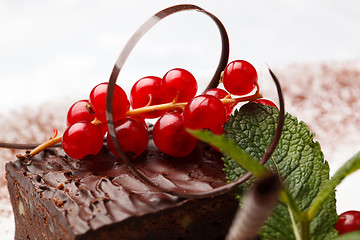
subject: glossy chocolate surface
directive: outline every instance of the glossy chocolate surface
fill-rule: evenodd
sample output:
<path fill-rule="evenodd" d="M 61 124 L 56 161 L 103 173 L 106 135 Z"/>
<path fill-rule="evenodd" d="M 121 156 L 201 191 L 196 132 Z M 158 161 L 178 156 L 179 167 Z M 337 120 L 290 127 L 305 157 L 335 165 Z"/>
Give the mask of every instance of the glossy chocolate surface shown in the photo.
<path fill-rule="evenodd" d="M 104 147 L 100 154 L 81 161 L 71 159 L 54 151 L 47 151 L 34 158 L 29 166 L 24 165 L 18 160 L 11 164 L 13 170 L 20 172 L 30 179 L 35 191 L 40 195 L 40 199 L 52 202 L 55 209 L 62 214 L 71 227 L 74 234 L 81 234 L 90 230 L 94 230 L 112 223 L 119 222 L 134 217 L 152 213 L 183 204 L 191 199 L 184 200 L 151 188 L 136 177 L 126 166 L 123 162 L 115 157 Z M 191 155 L 185 158 L 173 158 L 165 155 L 157 150 L 151 141 L 147 151 L 138 158 L 133 160 L 138 169 L 155 183 L 168 188 L 192 192 L 211 190 L 226 183 L 225 176 L 222 170 L 223 166 L 220 153 L 201 142 Z"/>

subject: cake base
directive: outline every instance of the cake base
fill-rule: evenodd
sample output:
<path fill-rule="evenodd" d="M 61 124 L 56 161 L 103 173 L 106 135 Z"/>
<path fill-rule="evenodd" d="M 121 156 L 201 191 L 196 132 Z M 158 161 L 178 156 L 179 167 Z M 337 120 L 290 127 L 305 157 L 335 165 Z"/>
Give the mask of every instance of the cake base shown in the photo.
<path fill-rule="evenodd" d="M 113 156 L 104 148 L 100 154 L 94 158 L 78 161 L 59 155 L 54 151 L 47 151 L 34 158 L 29 166 L 22 164 L 20 160 L 6 164 L 8 185 L 15 218 L 15 239 L 103 239 L 223 239 L 226 235 L 238 206 L 238 202 L 231 193 L 215 197 L 202 199 L 181 199 L 158 191 L 147 186 L 130 172 L 123 163 Z M 135 160 L 135 164 L 156 183 L 166 185 L 172 188 L 182 188 L 186 191 L 196 191 L 209 190 L 226 183 L 225 177 L 222 172 L 222 163 L 218 153 L 209 147 L 202 144 L 189 157 L 182 159 L 174 159 L 163 155 L 151 145 L 145 154 Z"/>

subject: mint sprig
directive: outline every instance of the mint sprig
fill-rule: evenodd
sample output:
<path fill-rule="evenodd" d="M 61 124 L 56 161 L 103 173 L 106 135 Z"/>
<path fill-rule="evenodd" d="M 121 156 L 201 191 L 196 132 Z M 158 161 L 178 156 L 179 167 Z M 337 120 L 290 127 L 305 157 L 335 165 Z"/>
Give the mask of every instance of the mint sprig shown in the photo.
<path fill-rule="evenodd" d="M 329 167 L 321 151 L 319 143 L 313 141 L 313 137 L 305 123 L 301 122 L 287 113 L 285 117 L 285 122 L 282 135 L 278 145 L 266 166 L 269 169 L 277 172 L 287 188 L 290 196 L 294 201 L 300 211 L 307 211 L 320 190 L 329 179 Z M 236 139 L 237 144 L 256 159 L 260 159 L 271 142 L 275 132 L 278 115 L 277 109 L 272 107 L 249 103 L 236 112 L 234 114 L 224 128 L 230 138 Z M 336 222 L 337 217 L 335 203 L 335 194 L 333 190 L 324 204 L 322 209 L 310 224 L 309 229 L 305 228 L 309 225 L 303 222 L 308 218 L 299 218 L 297 212 L 289 212 L 289 208 L 286 204 L 282 203 L 277 206 L 275 211 L 261 231 L 260 235 L 265 239 L 295 239 L 296 235 L 293 233 L 300 232 L 305 239 L 308 231 L 313 239 L 328 239 L 336 235 L 336 231 L 332 227 Z M 224 158 L 227 175 L 235 170 L 239 172 L 240 165 L 236 169 L 232 168 L 234 160 L 227 156 Z M 243 186 L 239 188 L 245 188 L 248 186 Z"/>
<path fill-rule="evenodd" d="M 310 220 L 314 218 L 324 202 L 325 202 L 331 192 L 335 190 L 336 186 L 347 176 L 356 171 L 360 169 L 360 152 L 356 154 L 350 159 L 340 168 L 337 171 L 322 189 L 314 200 L 308 212 L 308 217 Z"/>
<path fill-rule="evenodd" d="M 279 143 L 270 160 L 265 166 L 269 170 L 277 172 L 283 181 L 286 188 L 281 194 L 281 201 L 260 232 L 262 239 L 334 239 L 338 234 L 333 227 L 337 219 L 335 204 L 335 188 L 344 177 L 360 168 L 360 153 L 356 155 L 347 163 L 329 180 L 329 167 L 321 151 L 319 143 L 313 141 L 313 137 L 305 123 L 300 122 L 289 114 L 286 114 L 284 129 Z M 260 159 L 266 150 L 271 141 L 275 131 L 278 114 L 277 109 L 251 103 L 244 106 L 234 114 L 226 125 L 227 136 L 214 136 L 209 133 L 197 132 L 193 134 L 219 148 L 226 154 L 225 160 L 225 171 L 230 182 L 237 179 L 247 171 L 251 171 L 257 177 L 267 171 L 259 167 L 259 163 L 254 163 L 254 159 Z M 250 186 L 251 180 L 241 186 L 235 194 L 241 202 L 243 191 Z"/>
<path fill-rule="evenodd" d="M 267 172 L 266 168 L 262 165 L 255 159 L 240 147 L 236 143 L 233 139 L 229 138 L 225 135 L 215 135 L 208 131 L 201 131 L 187 130 L 199 139 L 207 142 L 210 144 L 215 146 L 220 149 L 235 160 L 239 164 L 247 171 L 251 172 L 255 176 L 259 178 L 263 176 Z"/>

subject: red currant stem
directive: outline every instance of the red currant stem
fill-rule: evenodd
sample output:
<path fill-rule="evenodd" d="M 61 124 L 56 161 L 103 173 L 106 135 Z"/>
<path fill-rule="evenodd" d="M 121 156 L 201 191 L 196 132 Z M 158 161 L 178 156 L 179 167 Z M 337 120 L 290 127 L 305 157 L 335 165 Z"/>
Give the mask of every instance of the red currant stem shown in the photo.
<path fill-rule="evenodd" d="M 188 103 L 178 103 L 170 102 L 172 103 L 158 104 L 160 105 L 147 106 L 131 110 L 130 110 L 125 114 L 128 116 L 138 115 L 142 113 L 152 112 L 157 111 L 164 110 L 168 110 L 181 109 Z"/>
<path fill-rule="evenodd" d="M 85 106 L 86 110 L 87 109 L 90 114 L 94 114 L 94 112 L 91 107 L 91 104 L 89 103 L 88 102 Z"/>
<path fill-rule="evenodd" d="M 58 133 L 58 130 L 56 129 L 54 129 L 54 134 L 52 138 L 53 138 L 57 137 Z"/>
<path fill-rule="evenodd" d="M 223 78 L 224 72 L 223 70 L 220 74 L 220 76 L 219 83 L 223 83 Z"/>
<path fill-rule="evenodd" d="M 92 121 L 92 124 L 97 125 L 105 124 L 102 122 L 96 118 Z"/>
<path fill-rule="evenodd" d="M 254 101 L 258 99 L 263 97 L 261 93 L 256 92 L 254 95 L 246 96 L 230 99 L 227 97 L 226 97 L 221 100 L 223 103 L 224 104 L 236 104 L 240 102 L 250 101 Z"/>
<path fill-rule="evenodd" d="M 144 113 L 157 111 L 162 110 L 168 110 L 181 109 L 185 107 L 187 103 L 188 102 L 179 103 L 175 102 L 177 101 L 177 96 L 172 102 L 158 105 L 148 106 L 143 107 L 134 109 L 133 110 L 129 110 L 126 114 L 128 116 L 138 115 Z M 225 104 L 236 104 L 240 102 L 251 101 L 253 101 L 263 97 L 260 93 L 258 84 L 256 82 L 256 88 L 257 88 L 256 92 L 252 95 L 239 97 L 231 99 L 229 98 L 231 94 L 220 100 Z"/>
<path fill-rule="evenodd" d="M 63 135 L 57 136 L 57 131 L 56 129 L 55 135 L 51 138 L 43 143 L 39 145 L 35 148 L 28 154 L 31 156 L 33 156 L 50 147 L 56 144 L 61 142 L 62 140 Z M 96 118 L 91 122 L 95 125 L 97 125 L 104 124 Z"/>
<path fill-rule="evenodd" d="M 130 110 L 125 114 L 128 116 L 138 115 L 144 113 L 157 111 L 164 110 L 168 110 L 181 109 L 185 107 L 187 103 L 188 102 L 178 103 L 174 102 L 157 105 L 143 107 L 131 110 Z M 256 92 L 254 95 L 246 96 L 230 99 L 226 97 L 220 100 L 225 104 L 236 104 L 240 102 L 249 101 L 253 101 L 263 97 L 260 93 Z"/>
<path fill-rule="evenodd" d="M 175 103 L 173 104 L 177 103 L 179 95 L 179 93 L 178 91 L 172 103 Z"/>
<path fill-rule="evenodd" d="M 187 102 L 179 103 L 176 102 L 177 98 L 178 97 L 176 97 L 173 102 L 162 104 L 150 106 L 147 106 L 131 110 L 129 110 L 126 114 L 126 116 L 131 116 L 138 115 L 144 113 L 157 111 L 164 110 L 169 110 L 182 109 L 186 106 Z M 240 102 L 249 101 L 253 101 L 257 99 L 262 98 L 262 96 L 259 92 L 259 88 L 257 85 L 257 90 L 253 95 L 240 97 L 231 99 L 227 96 L 221 100 L 224 104 L 236 104 Z M 32 150 L 28 155 L 33 156 L 47 148 L 52 146 L 62 141 L 62 136 L 63 135 L 55 137 L 55 136 L 51 138 L 47 141 L 41 144 Z M 104 123 L 95 118 L 92 122 L 93 124 L 98 125 L 102 124 Z"/>
<path fill-rule="evenodd" d="M 152 101 L 152 96 L 150 93 L 149 98 L 149 100 L 147 104 L 146 103 L 146 107 L 151 105 Z"/>
<path fill-rule="evenodd" d="M 32 150 L 29 154 L 31 156 L 33 156 L 49 147 L 50 147 L 62 141 L 62 135 L 59 136 L 51 138 L 38 146 Z"/>

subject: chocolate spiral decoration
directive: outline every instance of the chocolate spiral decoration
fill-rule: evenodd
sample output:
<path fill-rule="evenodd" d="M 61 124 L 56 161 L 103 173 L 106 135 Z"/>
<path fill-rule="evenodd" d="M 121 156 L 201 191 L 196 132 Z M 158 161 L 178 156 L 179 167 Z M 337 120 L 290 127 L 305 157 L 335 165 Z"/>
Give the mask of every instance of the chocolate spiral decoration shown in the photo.
<path fill-rule="evenodd" d="M 157 185 L 152 182 L 134 166 L 126 155 L 122 150 L 116 136 L 112 113 L 114 89 L 119 74 L 127 58 L 136 44 L 149 29 L 161 20 L 170 15 L 181 11 L 194 10 L 201 12 L 210 17 L 216 24 L 221 36 L 222 46 L 222 50 L 218 66 L 212 79 L 205 90 L 216 87 L 219 83 L 221 73 L 227 64 L 229 55 L 229 41 L 227 33 L 222 23 L 217 17 L 203 9 L 195 5 L 186 4 L 176 5 L 165 9 L 157 13 L 150 18 L 134 33 L 125 46 L 118 58 L 113 68 L 109 81 L 106 108 L 106 115 L 108 122 L 109 133 L 114 143 L 116 149 L 123 160 L 130 170 L 140 178 L 148 185 L 166 193 L 183 198 L 204 198 L 217 196 L 232 190 L 249 179 L 252 175 L 249 171 L 236 180 L 223 186 L 208 191 L 200 192 L 190 192 L 170 190 Z M 284 103 L 283 96 L 279 81 L 271 70 L 269 69 L 270 74 L 272 77 L 276 86 L 279 100 L 279 114 L 276 131 L 272 142 L 259 162 L 263 164 L 266 163 L 274 151 L 281 136 L 282 130 L 284 124 L 285 116 Z M 19 149 L 32 149 L 38 146 L 38 143 L 20 144 L 0 142 L 0 148 Z M 57 144 L 51 147 L 60 147 L 62 144 Z"/>
<path fill-rule="evenodd" d="M 121 70 L 127 58 L 136 44 L 149 29 L 161 20 L 170 15 L 181 11 L 196 10 L 209 16 L 216 24 L 220 32 L 222 41 L 222 53 L 218 67 L 207 89 L 216 87 L 219 82 L 221 73 L 227 64 L 229 53 L 229 40 L 225 29 L 223 25 L 217 17 L 203 9 L 195 5 L 184 4 L 180 5 L 176 5 L 165 9 L 157 13 L 150 18 L 142 25 L 138 29 L 129 40 L 120 54 L 113 68 L 110 78 L 107 92 L 106 115 L 108 123 L 108 130 L 117 151 L 122 159 L 132 172 L 142 179 L 146 184 L 163 192 L 183 198 L 204 198 L 217 196 L 234 189 L 240 184 L 248 180 L 253 175 L 249 172 L 248 172 L 236 180 L 230 183 L 212 190 L 201 192 L 192 192 L 178 191 L 167 189 L 155 184 L 137 169 L 122 150 L 116 135 L 114 126 L 112 108 L 113 110 L 113 98 L 116 81 Z M 266 163 L 275 149 L 280 138 L 284 122 L 284 116 L 285 116 L 283 96 L 279 82 L 270 69 L 269 70 L 271 75 L 275 83 L 277 89 L 279 100 L 279 117 L 275 135 L 271 144 L 260 161 L 262 164 Z"/>
<path fill-rule="evenodd" d="M 28 143 L 22 144 L 14 143 L 0 142 L 0 148 L 17 149 L 21 149 L 30 150 L 35 148 L 41 144 L 37 143 Z M 59 143 L 52 146 L 50 148 L 61 147 L 61 144 Z"/>

